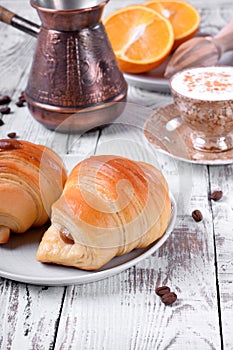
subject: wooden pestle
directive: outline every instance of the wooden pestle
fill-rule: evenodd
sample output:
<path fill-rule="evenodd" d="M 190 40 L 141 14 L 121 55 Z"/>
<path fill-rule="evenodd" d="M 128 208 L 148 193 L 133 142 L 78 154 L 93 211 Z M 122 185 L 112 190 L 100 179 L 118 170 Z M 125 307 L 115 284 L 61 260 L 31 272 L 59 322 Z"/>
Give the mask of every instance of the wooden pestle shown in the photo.
<path fill-rule="evenodd" d="M 216 65 L 221 56 L 224 52 L 233 50 L 233 21 L 231 21 L 216 35 L 212 37 L 211 36 L 203 37 L 196 37 L 191 39 L 180 45 L 174 53 L 169 61 L 165 71 L 165 77 L 170 78 L 174 74 L 179 71 L 184 69 L 193 67 L 210 66 Z"/>

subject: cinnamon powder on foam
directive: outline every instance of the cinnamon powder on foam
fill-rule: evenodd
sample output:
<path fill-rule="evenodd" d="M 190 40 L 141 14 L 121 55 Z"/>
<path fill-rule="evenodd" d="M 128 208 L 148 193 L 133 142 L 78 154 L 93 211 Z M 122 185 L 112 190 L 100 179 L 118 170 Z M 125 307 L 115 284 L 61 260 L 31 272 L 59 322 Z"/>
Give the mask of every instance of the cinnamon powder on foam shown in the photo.
<path fill-rule="evenodd" d="M 200 68 L 187 70 L 178 74 L 172 81 L 172 87 L 179 93 L 191 98 L 197 98 L 203 100 L 226 100 L 233 99 L 233 67 L 204 67 Z"/>

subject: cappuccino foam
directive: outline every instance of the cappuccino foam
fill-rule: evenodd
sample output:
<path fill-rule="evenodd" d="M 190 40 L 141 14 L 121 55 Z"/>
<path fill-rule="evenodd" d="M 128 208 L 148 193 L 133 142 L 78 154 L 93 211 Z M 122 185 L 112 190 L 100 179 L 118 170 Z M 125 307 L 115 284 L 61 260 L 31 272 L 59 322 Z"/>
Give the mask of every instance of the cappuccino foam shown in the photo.
<path fill-rule="evenodd" d="M 176 74 L 171 80 L 171 86 L 176 92 L 189 98 L 212 101 L 233 100 L 233 67 L 214 67 L 202 67 L 187 69 L 183 71 Z"/>

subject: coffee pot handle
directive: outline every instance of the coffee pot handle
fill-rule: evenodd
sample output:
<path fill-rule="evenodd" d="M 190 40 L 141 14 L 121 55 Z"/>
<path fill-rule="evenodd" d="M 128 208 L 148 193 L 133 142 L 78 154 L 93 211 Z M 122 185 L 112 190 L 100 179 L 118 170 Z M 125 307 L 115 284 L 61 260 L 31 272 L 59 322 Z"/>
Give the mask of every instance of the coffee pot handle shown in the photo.
<path fill-rule="evenodd" d="M 1 6 L 0 7 L 0 21 L 13 26 L 14 27 L 22 31 L 35 37 L 37 37 L 40 31 L 40 27 L 39 25 L 32 22 L 19 16 L 7 9 Z"/>

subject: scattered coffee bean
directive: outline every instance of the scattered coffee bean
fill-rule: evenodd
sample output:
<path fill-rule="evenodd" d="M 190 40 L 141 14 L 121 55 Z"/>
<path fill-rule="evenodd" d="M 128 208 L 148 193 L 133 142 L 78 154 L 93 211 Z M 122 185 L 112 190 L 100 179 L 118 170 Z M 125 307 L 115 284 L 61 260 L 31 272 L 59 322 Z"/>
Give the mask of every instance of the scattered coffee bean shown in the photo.
<path fill-rule="evenodd" d="M 22 94 L 19 98 L 19 101 L 24 102 L 22 103 L 26 102 L 25 96 L 23 95 Z"/>
<path fill-rule="evenodd" d="M 215 191 L 211 193 L 210 192 L 209 199 L 212 200 L 217 201 L 221 199 L 223 194 L 224 193 L 220 190 L 217 190 Z"/>
<path fill-rule="evenodd" d="M 160 296 L 162 301 L 165 305 L 170 305 L 174 303 L 177 299 L 177 295 L 173 292 L 171 292 L 169 287 L 164 285 L 165 286 L 157 287 L 156 290 L 156 294 Z"/>
<path fill-rule="evenodd" d="M 24 102 L 20 100 L 16 102 L 16 105 L 19 107 L 24 107 Z"/>
<path fill-rule="evenodd" d="M 0 119 L 0 126 L 4 125 L 4 123 L 2 119 Z"/>
<path fill-rule="evenodd" d="M 19 97 L 19 100 L 21 100 L 25 102 L 26 101 L 25 97 L 25 93 L 26 92 L 22 91 Z"/>
<path fill-rule="evenodd" d="M 195 221 L 198 222 L 202 221 L 203 217 L 201 211 L 199 210 L 195 210 L 192 212 L 192 216 Z"/>
<path fill-rule="evenodd" d="M 9 104 L 11 102 L 11 98 L 7 95 L 3 95 L 5 96 L 0 97 L 0 105 Z"/>
<path fill-rule="evenodd" d="M 4 108 L 0 108 L 0 113 L 3 114 L 9 114 L 11 111 L 10 107 L 2 107 Z"/>
<path fill-rule="evenodd" d="M 16 138 L 16 133 L 14 132 L 10 132 L 12 133 L 8 133 L 7 136 L 12 139 Z"/>
<path fill-rule="evenodd" d="M 170 288 L 167 286 L 163 286 L 156 288 L 156 294 L 160 296 L 160 297 L 164 295 L 165 294 L 170 292 Z"/>
<path fill-rule="evenodd" d="M 23 107 L 26 105 L 24 104 L 26 101 L 25 95 L 24 91 L 22 91 L 20 96 L 18 97 L 18 101 L 16 103 L 17 106 L 19 107 Z"/>
<path fill-rule="evenodd" d="M 166 305 L 170 305 L 174 303 L 177 299 L 177 295 L 173 292 L 171 292 L 164 294 L 161 298 L 162 302 Z"/>

